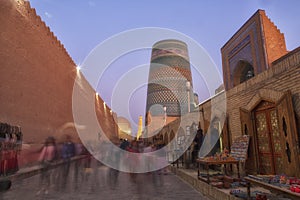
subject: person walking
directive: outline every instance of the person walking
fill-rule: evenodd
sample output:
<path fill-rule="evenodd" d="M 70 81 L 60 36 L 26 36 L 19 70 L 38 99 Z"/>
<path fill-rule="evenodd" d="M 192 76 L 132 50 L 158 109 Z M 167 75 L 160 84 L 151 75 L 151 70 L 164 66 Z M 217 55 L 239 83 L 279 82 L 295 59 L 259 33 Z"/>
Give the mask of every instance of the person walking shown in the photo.
<path fill-rule="evenodd" d="M 138 152 L 139 154 L 138 142 L 135 140 L 133 140 L 127 148 L 127 151 L 131 153 L 127 155 L 129 156 L 128 158 L 130 174 L 130 177 L 133 182 L 136 182 L 136 178 L 137 176 L 136 172 L 138 167 L 139 167 L 139 161 Z"/>
<path fill-rule="evenodd" d="M 66 186 L 67 178 L 68 178 L 71 161 L 71 159 L 74 155 L 75 157 L 75 145 L 72 141 L 72 139 L 70 135 L 65 135 L 64 137 L 64 141 L 61 147 L 61 157 L 64 163 L 62 167 L 62 171 L 61 176 L 62 174 L 61 179 L 62 177 L 61 183 L 60 181 L 61 187 L 60 188 L 64 189 Z"/>
<path fill-rule="evenodd" d="M 48 194 L 48 190 L 50 186 L 51 182 L 51 172 L 50 167 L 57 157 L 57 149 L 54 137 L 51 136 L 46 139 L 38 160 L 41 164 L 42 166 L 40 186 L 43 187 L 37 193 L 38 196 L 43 190 L 45 194 Z"/>

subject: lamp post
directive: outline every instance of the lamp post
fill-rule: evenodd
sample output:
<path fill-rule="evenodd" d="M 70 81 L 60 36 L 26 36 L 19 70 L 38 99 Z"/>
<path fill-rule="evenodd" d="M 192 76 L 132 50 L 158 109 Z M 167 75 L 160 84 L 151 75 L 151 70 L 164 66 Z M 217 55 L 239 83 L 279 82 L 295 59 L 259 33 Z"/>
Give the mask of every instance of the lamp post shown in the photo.
<path fill-rule="evenodd" d="M 167 112 L 166 114 L 167 108 L 166 106 L 163 107 L 164 113 L 164 125 L 166 125 L 167 117 Z"/>
<path fill-rule="evenodd" d="M 188 113 L 190 113 L 190 93 L 191 85 L 190 81 L 187 81 L 186 84 L 187 93 L 188 97 Z"/>

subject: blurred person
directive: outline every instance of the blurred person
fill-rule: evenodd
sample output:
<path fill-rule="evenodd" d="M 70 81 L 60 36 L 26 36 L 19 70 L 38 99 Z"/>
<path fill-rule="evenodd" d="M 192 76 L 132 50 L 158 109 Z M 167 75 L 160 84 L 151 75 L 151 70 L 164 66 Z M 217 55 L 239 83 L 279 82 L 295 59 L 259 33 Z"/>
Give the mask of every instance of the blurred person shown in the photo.
<path fill-rule="evenodd" d="M 135 140 L 133 140 L 127 148 L 127 152 L 128 151 L 132 154 L 128 154 L 128 162 L 130 173 L 130 177 L 133 182 L 137 182 L 136 181 L 137 174 L 135 173 L 139 164 L 139 158 L 137 153 L 139 153 L 139 151 L 138 142 Z"/>
<path fill-rule="evenodd" d="M 117 185 L 118 181 L 119 171 L 117 170 L 120 164 L 120 160 L 121 152 L 116 147 L 115 149 L 113 144 L 111 144 L 111 148 L 110 150 L 111 154 L 110 161 L 113 165 L 113 167 L 110 167 L 108 171 L 108 178 L 107 178 L 109 186 L 114 190 Z M 118 146 L 121 148 L 123 142 Z"/>
<path fill-rule="evenodd" d="M 143 152 L 147 153 L 152 151 L 152 143 L 150 142 L 148 142 L 146 146 L 144 148 Z"/>
<path fill-rule="evenodd" d="M 75 154 L 76 156 L 83 155 L 84 151 L 84 147 L 80 139 L 81 138 L 77 138 L 75 145 L 74 143 L 75 147 Z"/>
<path fill-rule="evenodd" d="M 163 176 L 161 176 L 162 172 L 161 174 L 162 170 L 158 168 L 161 168 L 163 156 L 163 152 L 159 152 L 161 153 L 156 153 L 152 159 L 151 163 L 154 165 L 156 165 L 157 170 L 153 171 L 152 172 L 152 178 L 154 186 L 162 186 L 163 184 Z M 160 149 L 160 145 L 157 144 L 153 144 L 152 147 L 152 151 L 155 151 Z"/>
<path fill-rule="evenodd" d="M 43 187 L 37 193 L 37 195 L 41 193 L 43 191 L 46 193 L 44 194 L 48 194 L 48 189 L 51 183 L 51 179 L 52 173 L 49 169 L 51 165 L 57 158 L 57 149 L 55 141 L 55 138 L 50 136 L 46 139 L 38 160 L 41 164 L 42 166 L 40 186 Z"/>
<path fill-rule="evenodd" d="M 60 154 L 62 159 L 64 163 L 62 166 L 60 177 L 62 179 L 60 182 L 61 186 L 60 188 L 64 189 L 66 185 L 66 183 L 69 173 L 71 161 L 71 159 L 74 155 L 75 157 L 75 144 L 74 144 L 70 135 L 65 135 L 63 139 L 64 140 L 61 146 L 61 150 Z"/>
<path fill-rule="evenodd" d="M 192 162 L 193 162 L 195 166 L 197 166 L 197 162 L 196 161 L 198 157 L 198 155 L 202 145 L 204 136 L 203 133 L 203 129 L 202 131 L 200 123 L 199 121 L 198 129 L 196 135 L 196 137 L 194 139 L 194 147 L 192 153 Z"/>
<path fill-rule="evenodd" d="M 159 151 L 155 154 L 156 158 L 155 157 L 156 161 L 155 162 L 157 166 L 160 170 L 158 170 L 158 174 L 164 174 L 162 173 L 166 174 L 167 172 L 166 167 L 163 166 L 166 166 L 168 163 L 166 158 L 167 156 L 166 152 L 167 153 L 164 148 L 164 144 L 158 144 L 156 145 L 155 146 L 155 150 L 157 150 Z"/>
<path fill-rule="evenodd" d="M 145 159 L 145 163 L 147 168 L 147 171 L 150 172 L 151 170 L 153 159 L 152 160 L 152 155 L 148 154 L 151 152 L 156 150 L 155 149 L 151 142 L 148 142 L 147 146 L 144 148 L 143 153 L 145 153 L 144 155 Z"/>
<path fill-rule="evenodd" d="M 76 159 L 76 160 L 74 164 L 74 169 L 75 189 L 74 187 L 75 191 L 78 189 L 78 183 L 81 181 L 78 181 L 79 175 L 81 175 L 81 180 L 82 180 L 84 176 L 83 173 L 85 172 L 83 172 L 85 160 L 85 158 Z M 80 139 L 81 138 L 77 138 L 76 142 L 75 143 L 75 156 L 79 156 L 84 155 L 85 151 L 85 149 Z"/>
<path fill-rule="evenodd" d="M 129 143 L 127 139 L 126 139 L 122 140 L 122 141 L 120 145 L 120 148 L 124 150 L 126 150 L 128 147 L 130 143 Z"/>

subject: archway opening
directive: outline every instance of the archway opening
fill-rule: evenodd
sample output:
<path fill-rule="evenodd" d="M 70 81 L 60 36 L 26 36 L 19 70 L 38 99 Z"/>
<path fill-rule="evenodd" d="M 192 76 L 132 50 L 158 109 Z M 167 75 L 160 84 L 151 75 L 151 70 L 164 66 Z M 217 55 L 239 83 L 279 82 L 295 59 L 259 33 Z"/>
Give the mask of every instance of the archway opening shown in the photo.
<path fill-rule="evenodd" d="M 255 76 L 254 71 L 254 69 L 252 65 L 248 62 L 244 60 L 240 60 L 237 64 L 234 71 L 233 76 L 233 86 L 236 86 L 250 79 Z"/>

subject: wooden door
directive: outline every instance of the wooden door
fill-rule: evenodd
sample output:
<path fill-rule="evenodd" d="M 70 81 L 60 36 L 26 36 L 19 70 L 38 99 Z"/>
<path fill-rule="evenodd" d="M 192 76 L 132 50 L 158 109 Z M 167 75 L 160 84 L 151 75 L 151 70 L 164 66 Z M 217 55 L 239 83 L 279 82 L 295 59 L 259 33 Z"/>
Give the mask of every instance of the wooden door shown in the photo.
<path fill-rule="evenodd" d="M 300 170 L 299 166 L 300 164 L 298 156 L 299 156 L 299 148 L 298 135 L 296 127 L 294 112 L 292 100 L 292 95 L 290 91 L 287 91 L 283 96 L 277 103 L 276 101 L 276 106 L 278 115 L 279 125 L 279 129 L 282 136 L 282 140 L 284 147 L 282 152 L 284 155 L 284 173 L 290 176 L 300 176 Z"/>
<path fill-rule="evenodd" d="M 282 148 L 283 146 L 279 129 L 277 112 L 274 104 L 264 101 L 259 104 L 259 105 L 255 112 L 255 117 L 257 145 L 258 150 L 259 168 L 259 174 L 276 174 L 284 172 L 283 165 L 283 161 Z"/>

